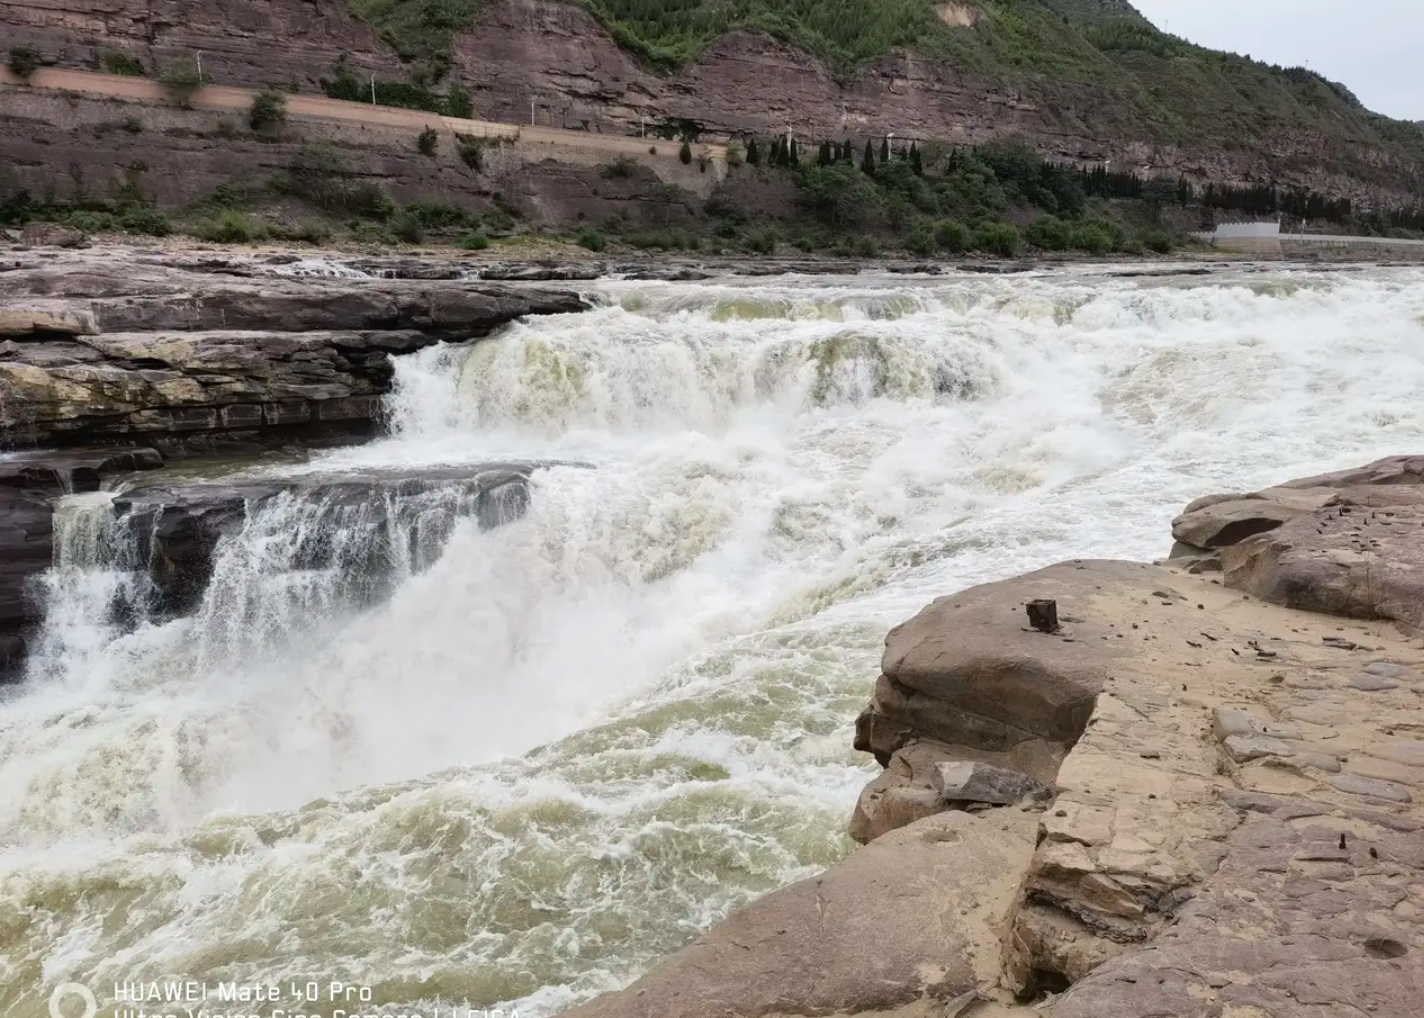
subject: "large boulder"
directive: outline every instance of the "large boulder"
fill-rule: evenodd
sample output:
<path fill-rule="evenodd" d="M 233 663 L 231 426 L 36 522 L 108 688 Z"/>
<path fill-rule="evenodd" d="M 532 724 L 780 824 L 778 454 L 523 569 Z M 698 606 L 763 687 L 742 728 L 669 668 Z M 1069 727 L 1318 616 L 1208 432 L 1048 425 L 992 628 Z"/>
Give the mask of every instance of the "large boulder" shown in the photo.
<path fill-rule="evenodd" d="M 1009 810 L 981 816 L 958 812 L 928 818 L 885 836 L 820 875 L 768 895 L 734 914 L 630 987 L 566 1012 L 567 1018 L 761 1018 L 765 1016 L 881 1013 L 915 1003 L 965 1006 L 982 994 L 992 998 L 1021 875 L 1032 853 L 1037 822 L 1034 813 Z"/>

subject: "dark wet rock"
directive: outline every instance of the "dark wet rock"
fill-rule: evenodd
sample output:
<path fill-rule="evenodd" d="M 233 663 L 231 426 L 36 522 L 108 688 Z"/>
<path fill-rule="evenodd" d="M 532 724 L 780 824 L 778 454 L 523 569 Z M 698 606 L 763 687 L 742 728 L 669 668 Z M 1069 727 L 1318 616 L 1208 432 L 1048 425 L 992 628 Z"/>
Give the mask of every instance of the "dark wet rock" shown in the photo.
<path fill-rule="evenodd" d="M 125 473 L 153 469 L 161 465 L 163 460 L 155 450 L 75 450 L 60 452 L 35 452 L 0 454 L 0 683 L 16 676 L 24 661 L 29 630 L 40 620 L 40 607 L 30 586 L 34 577 L 52 565 L 53 503 L 64 495 L 98 490 L 104 479 Z"/>
<path fill-rule="evenodd" d="M 302 533 L 291 567 L 295 569 L 338 569 L 352 589 L 351 599 L 369 604 L 386 595 L 391 563 L 406 557 L 419 570 L 438 558 L 457 520 L 472 517 L 486 530 L 522 516 L 530 502 L 529 479 L 533 463 L 495 463 L 407 472 L 386 471 L 336 477 L 251 479 L 227 483 L 202 483 L 135 487 L 114 498 L 113 510 L 135 542 L 132 559 L 148 576 L 146 612 L 159 617 L 183 616 L 196 609 L 211 579 L 220 542 L 271 509 L 285 510 Z"/>

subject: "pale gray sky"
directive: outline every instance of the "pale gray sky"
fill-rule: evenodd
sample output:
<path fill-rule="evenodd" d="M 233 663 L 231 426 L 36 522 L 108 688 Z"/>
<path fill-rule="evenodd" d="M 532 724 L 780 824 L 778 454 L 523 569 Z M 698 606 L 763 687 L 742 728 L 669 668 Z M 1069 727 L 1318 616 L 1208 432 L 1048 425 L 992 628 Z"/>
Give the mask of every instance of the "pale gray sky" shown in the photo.
<path fill-rule="evenodd" d="M 1350 88 L 1368 108 L 1399 119 L 1424 120 L 1424 0 L 1133 0 L 1134 6 L 1160 28 L 1199 44 L 1249 55 L 1258 60 L 1287 66 L 1304 65 Z"/>

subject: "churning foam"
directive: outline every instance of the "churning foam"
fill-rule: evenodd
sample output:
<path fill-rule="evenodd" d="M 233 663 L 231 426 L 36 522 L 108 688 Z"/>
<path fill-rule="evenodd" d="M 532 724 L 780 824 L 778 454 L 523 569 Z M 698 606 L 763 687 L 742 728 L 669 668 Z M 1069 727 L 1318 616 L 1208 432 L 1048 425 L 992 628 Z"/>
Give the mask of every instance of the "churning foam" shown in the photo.
<path fill-rule="evenodd" d="M 841 830 L 867 767 L 850 749 L 849 728 L 875 677 L 883 632 L 937 594 L 1072 556 L 1159 556 L 1171 517 L 1188 499 L 1418 447 L 1424 413 L 1424 271 L 1379 270 L 1139 280 L 1047 273 L 1021 278 L 878 279 L 602 285 L 598 310 L 523 322 L 472 348 L 436 348 L 398 361 L 390 439 L 285 472 L 533 458 L 571 462 L 537 472 L 530 514 L 489 533 L 462 517 L 435 562 L 401 570 L 393 593 L 373 608 L 328 595 L 341 576 L 313 575 L 283 551 L 301 506 L 256 519 L 219 554 L 218 581 L 195 617 L 159 625 L 108 611 L 135 581 L 101 496 L 77 496 L 61 509 L 48 619 L 32 682 L 2 707 L 0 737 L 0 1013 L 40 1017 L 55 982 L 154 979 L 340 978 L 372 985 L 381 1005 L 456 1001 L 545 1013 L 626 981 L 736 904 L 832 862 L 847 849 Z"/>

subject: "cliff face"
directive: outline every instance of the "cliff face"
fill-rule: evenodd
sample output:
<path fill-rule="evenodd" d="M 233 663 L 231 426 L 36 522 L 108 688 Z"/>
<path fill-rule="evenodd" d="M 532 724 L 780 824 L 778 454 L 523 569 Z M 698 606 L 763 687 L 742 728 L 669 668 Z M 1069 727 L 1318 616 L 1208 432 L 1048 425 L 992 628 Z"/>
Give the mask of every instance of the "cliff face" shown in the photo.
<path fill-rule="evenodd" d="M 117 51 L 138 59 L 150 70 L 176 55 L 201 53 L 204 73 L 222 84 L 248 86 L 297 83 L 310 91 L 342 52 L 350 55 L 355 68 L 396 78 L 402 74 L 398 59 L 371 28 L 351 14 L 341 0 L 7 0 L 0 8 L 0 36 L 19 44 L 34 45 L 49 58 L 73 67 L 97 62 L 105 51 Z"/>
<path fill-rule="evenodd" d="M 711 135 L 776 134 L 791 130 L 804 139 L 896 136 L 974 144 L 996 137 L 1021 136 L 1051 159 L 1087 164 L 1106 162 L 1152 174 L 1234 184 L 1268 181 L 1373 203 L 1409 204 L 1417 200 L 1424 139 L 1406 143 L 1367 115 L 1320 91 L 1294 93 L 1286 77 L 1243 65 L 1201 80 L 1199 104 L 1186 97 L 1195 71 L 1174 76 L 1175 58 L 1073 50 L 1097 82 L 1004 64 L 1001 73 L 973 73 L 955 63 L 896 48 L 842 76 L 803 50 L 759 32 L 736 30 L 723 36 L 677 73 L 656 72 L 633 58 L 585 8 L 565 0 L 490 0 L 450 47 L 451 78 L 470 90 L 478 117 L 628 136 L 667 120 L 693 120 Z M 392 48 L 338 0 L 15 0 L 0 6 L 0 36 L 36 46 L 60 66 L 102 66 L 105 52 L 121 50 L 153 69 L 179 53 L 201 52 L 205 72 L 217 83 L 246 86 L 293 83 L 310 93 L 344 53 L 357 73 L 404 81 L 411 73 Z M 1131 20 L 1132 8 L 1111 0 L 1061 0 L 1076 21 Z M 987 27 L 959 27 L 961 33 L 987 32 Z"/>
<path fill-rule="evenodd" d="M 585 9 L 560 0 L 495 0 L 481 14 L 472 28 L 456 38 L 453 50 L 454 75 L 471 91 L 478 116 L 527 124 L 532 114 L 539 124 L 625 135 L 666 120 L 691 120 L 713 134 L 780 134 L 790 129 L 803 138 L 896 136 L 971 144 L 1006 136 L 1023 136 L 1048 157 L 1083 163 L 1111 162 L 1158 174 L 1185 174 L 1219 182 L 1274 181 L 1357 198 L 1393 191 L 1407 197 L 1417 165 L 1363 142 L 1352 147 L 1348 166 L 1339 145 L 1310 130 L 1275 130 L 1253 148 L 1186 148 L 1159 142 L 1157 128 L 1143 112 L 1132 84 L 1126 82 L 1109 93 L 1071 81 L 1040 78 L 1030 88 L 974 75 L 949 64 L 903 50 L 893 51 L 842 77 L 805 52 L 760 33 L 736 30 L 721 38 L 689 66 L 673 75 L 656 74 L 636 62 Z M 1359 179 L 1367 167 L 1371 181 Z"/>

